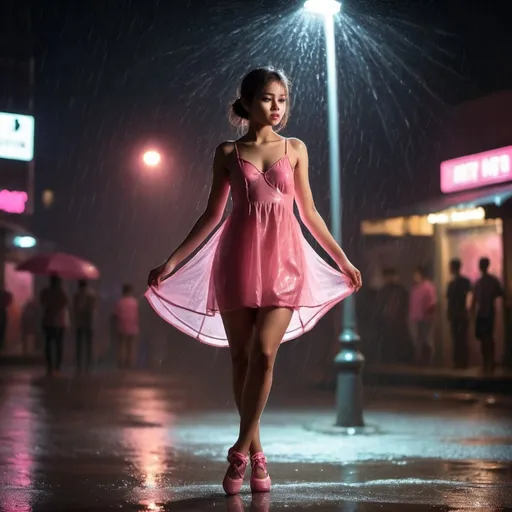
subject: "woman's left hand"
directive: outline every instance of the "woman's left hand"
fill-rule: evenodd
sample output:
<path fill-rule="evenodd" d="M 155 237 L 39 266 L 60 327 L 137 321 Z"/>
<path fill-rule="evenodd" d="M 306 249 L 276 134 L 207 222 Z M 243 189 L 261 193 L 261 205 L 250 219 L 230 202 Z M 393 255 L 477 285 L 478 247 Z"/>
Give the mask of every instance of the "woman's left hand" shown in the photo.
<path fill-rule="evenodd" d="M 353 265 L 347 260 L 344 264 L 340 266 L 342 271 L 343 272 L 348 275 L 351 280 L 351 282 L 354 287 L 356 292 L 362 287 L 362 281 L 361 272 Z"/>

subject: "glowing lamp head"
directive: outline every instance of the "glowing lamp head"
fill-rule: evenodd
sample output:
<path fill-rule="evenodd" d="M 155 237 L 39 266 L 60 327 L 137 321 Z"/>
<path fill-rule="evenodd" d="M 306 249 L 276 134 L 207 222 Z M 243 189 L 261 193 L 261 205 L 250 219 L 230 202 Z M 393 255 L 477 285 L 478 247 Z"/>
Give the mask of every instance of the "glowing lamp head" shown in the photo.
<path fill-rule="evenodd" d="M 305 11 L 317 14 L 324 16 L 333 16 L 339 13 L 341 8 L 341 2 L 334 0 L 307 0 L 304 4 Z"/>
<path fill-rule="evenodd" d="M 143 161 L 145 165 L 152 167 L 156 166 L 160 163 L 161 159 L 161 154 L 154 150 L 147 150 L 143 155 Z"/>

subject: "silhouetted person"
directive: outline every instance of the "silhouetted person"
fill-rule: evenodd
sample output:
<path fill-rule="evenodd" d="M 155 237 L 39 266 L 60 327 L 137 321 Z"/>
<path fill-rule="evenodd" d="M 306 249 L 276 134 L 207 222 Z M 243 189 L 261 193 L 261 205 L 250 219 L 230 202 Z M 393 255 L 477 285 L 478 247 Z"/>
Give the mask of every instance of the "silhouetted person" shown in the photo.
<path fill-rule="evenodd" d="M 397 271 L 393 268 L 385 268 L 382 272 L 384 283 L 378 293 L 378 304 L 377 309 L 380 321 L 380 337 L 382 341 L 381 354 L 381 358 L 382 362 L 410 362 L 412 349 L 408 329 L 408 319 L 409 295 L 406 287 L 399 282 Z"/>
<path fill-rule="evenodd" d="M 12 294 L 9 291 L 2 287 L 0 290 L 0 352 L 5 349 L 5 344 L 7 328 L 8 320 L 8 309 L 12 302 L 13 298 Z"/>
<path fill-rule="evenodd" d="M 34 298 L 30 298 L 25 304 L 22 311 L 21 318 L 22 351 L 24 355 L 32 353 L 35 350 L 37 334 L 39 326 L 38 315 L 38 306 L 36 301 Z"/>
<path fill-rule="evenodd" d="M 424 267 L 418 267 L 413 274 L 414 284 L 410 294 L 409 314 L 417 364 L 431 364 L 433 353 L 433 345 L 432 334 L 433 330 L 435 309 L 437 304 L 436 291 L 434 284 L 426 277 L 426 273 Z"/>
<path fill-rule="evenodd" d="M 116 321 L 118 351 L 117 352 L 119 368 L 130 368 L 133 364 L 137 339 L 139 332 L 139 305 L 138 301 L 133 294 L 133 289 L 131 285 L 125 284 L 122 291 L 122 296 L 116 303 L 114 314 Z"/>
<path fill-rule="evenodd" d="M 69 325 L 69 300 L 67 295 L 63 288 L 61 279 L 57 276 L 50 276 L 50 285 L 42 291 L 40 298 L 43 314 L 42 320 L 45 337 L 45 348 L 47 371 L 47 375 L 59 374 L 63 356 L 63 343 L 65 330 Z M 55 348 L 55 358 L 53 354 Z"/>
<path fill-rule="evenodd" d="M 450 262 L 450 271 L 452 278 L 447 287 L 448 319 L 450 324 L 453 347 L 453 364 L 455 368 L 467 368 L 469 355 L 468 344 L 469 310 L 472 286 L 470 280 L 466 277 L 461 275 L 461 261 L 453 258 Z"/>
<path fill-rule="evenodd" d="M 488 273 L 490 262 L 489 258 L 480 258 L 479 265 L 481 276 L 475 284 L 474 293 L 473 307 L 476 316 L 475 325 L 475 336 L 480 342 L 483 361 L 483 370 L 493 372 L 495 365 L 494 323 L 495 319 L 495 303 L 497 298 L 504 296 L 503 289 L 498 279 L 494 276 Z"/>
<path fill-rule="evenodd" d="M 76 338 L 76 368 L 79 372 L 82 368 L 82 352 L 85 351 L 85 370 L 87 371 L 91 368 L 93 353 L 93 333 L 97 302 L 96 295 L 86 280 L 80 280 L 78 284 L 78 291 L 75 293 L 73 303 L 73 315 Z"/>

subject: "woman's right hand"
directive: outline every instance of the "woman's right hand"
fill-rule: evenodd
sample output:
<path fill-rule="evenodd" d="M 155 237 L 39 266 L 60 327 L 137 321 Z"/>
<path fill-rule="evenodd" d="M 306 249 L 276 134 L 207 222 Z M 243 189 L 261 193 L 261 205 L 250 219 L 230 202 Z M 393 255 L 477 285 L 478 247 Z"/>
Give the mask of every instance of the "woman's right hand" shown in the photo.
<path fill-rule="evenodd" d="M 155 286 L 154 287 L 158 288 L 161 282 L 171 274 L 174 269 L 176 265 L 171 261 L 169 260 L 150 271 L 147 282 L 149 287 Z"/>

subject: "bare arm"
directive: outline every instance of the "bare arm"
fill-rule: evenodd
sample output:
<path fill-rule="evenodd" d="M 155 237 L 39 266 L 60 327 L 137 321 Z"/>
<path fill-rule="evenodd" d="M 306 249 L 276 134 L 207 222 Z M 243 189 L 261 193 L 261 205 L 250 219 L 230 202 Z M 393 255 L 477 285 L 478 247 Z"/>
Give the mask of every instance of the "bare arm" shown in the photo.
<path fill-rule="evenodd" d="M 437 293 L 435 288 L 433 284 L 431 282 L 428 291 L 429 298 L 429 303 L 427 308 L 427 312 L 430 314 L 434 314 L 437 308 Z"/>
<path fill-rule="evenodd" d="M 467 293 L 466 302 L 466 310 L 469 312 L 471 312 L 473 303 L 473 293 L 474 292 L 470 291 Z"/>
<path fill-rule="evenodd" d="M 335 240 L 329 231 L 325 223 L 316 208 L 312 194 L 309 181 L 309 173 L 308 169 L 309 165 L 308 154 L 305 144 L 297 139 L 289 139 L 297 156 L 297 163 L 295 169 L 295 197 L 301 220 L 317 241 L 322 247 L 331 257 L 342 271 L 348 274 L 357 289 L 361 286 L 361 277 L 359 272 L 350 262 L 344 252 Z"/>
<path fill-rule="evenodd" d="M 225 166 L 226 152 L 227 148 L 225 142 L 216 148 L 213 165 L 213 175 L 211 188 L 207 205 L 205 211 L 196 222 L 190 232 L 184 240 L 168 259 L 175 266 L 185 259 L 196 250 L 218 224 L 222 218 L 226 205 L 229 192 L 229 184 L 227 172 Z"/>
<path fill-rule="evenodd" d="M 470 314 L 471 314 L 473 306 L 474 299 L 474 295 L 473 288 L 468 279 L 467 283 L 468 287 L 467 292 L 465 306 L 466 304 L 466 311 Z"/>
<path fill-rule="evenodd" d="M 196 222 L 187 236 L 177 249 L 171 254 L 164 264 L 151 271 L 148 281 L 148 285 L 156 284 L 161 276 L 171 273 L 174 268 L 196 250 L 212 231 L 221 220 L 224 212 L 228 197 L 230 187 L 227 172 L 225 166 L 225 161 L 231 149 L 229 143 L 222 143 L 216 149 L 213 164 L 213 175 L 210 193 L 206 209 Z"/>

